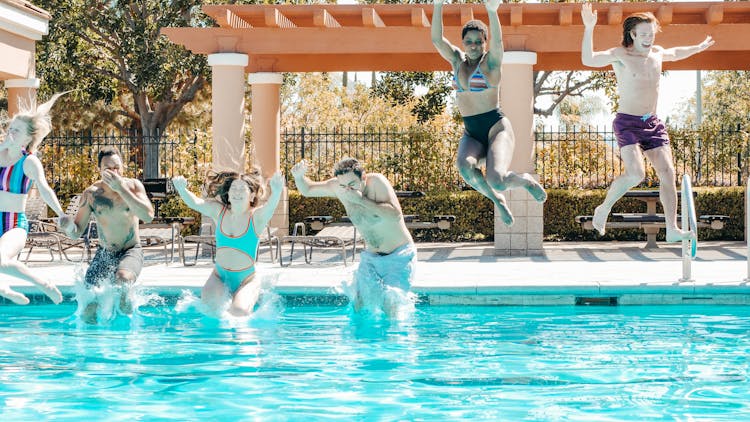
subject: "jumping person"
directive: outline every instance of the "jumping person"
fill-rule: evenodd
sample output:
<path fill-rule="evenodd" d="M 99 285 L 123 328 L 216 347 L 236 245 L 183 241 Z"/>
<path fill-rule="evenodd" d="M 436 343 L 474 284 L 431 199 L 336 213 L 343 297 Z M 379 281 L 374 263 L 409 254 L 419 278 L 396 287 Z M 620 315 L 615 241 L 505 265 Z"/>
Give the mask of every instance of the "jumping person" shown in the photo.
<path fill-rule="evenodd" d="M 417 250 L 405 223 L 401 207 L 392 185 L 384 175 L 377 173 L 366 173 L 360 162 L 353 158 L 345 158 L 335 165 L 333 171 L 334 177 L 322 182 L 313 182 L 306 177 L 307 163 L 303 160 L 295 165 L 292 171 L 298 190 L 302 195 L 312 197 L 335 197 L 343 204 L 348 216 L 365 241 L 365 249 L 360 255 L 360 263 L 355 275 L 355 288 L 354 309 L 359 311 L 366 303 L 381 307 L 389 316 L 397 316 L 401 303 L 405 302 L 413 281 L 417 259 Z M 382 298 L 382 303 L 373 303 L 375 295 Z"/>
<path fill-rule="evenodd" d="M 606 221 L 613 205 L 631 188 L 639 184 L 645 176 L 643 155 L 649 160 L 655 169 L 660 182 L 660 199 L 665 212 L 666 240 L 670 242 L 678 242 L 692 234 L 677 227 L 677 198 L 675 172 L 669 138 L 664 124 L 656 115 L 660 79 L 663 62 L 685 59 L 708 48 L 715 43 L 709 35 L 701 44 L 683 47 L 664 48 L 654 44 L 655 35 L 660 29 L 658 20 L 649 12 L 632 14 L 623 21 L 623 39 L 620 46 L 603 51 L 593 52 L 593 34 L 597 19 L 597 11 L 592 11 L 591 4 L 583 4 L 581 14 L 585 29 L 582 44 L 582 64 L 592 67 L 603 67 L 611 65 L 615 72 L 619 97 L 617 114 L 612 124 L 620 150 L 620 156 L 625 168 L 624 174 L 614 180 L 608 191 L 604 202 L 595 209 L 592 223 L 602 236 L 605 232 Z"/>
<path fill-rule="evenodd" d="M 502 33 L 497 11 L 501 0 L 489 0 L 485 3 L 489 19 L 489 48 L 486 49 L 488 42 L 487 26 L 479 20 L 467 21 L 462 30 L 462 41 L 465 51 L 451 44 L 443 35 L 442 11 L 444 0 L 435 0 L 431 31 L 432 41 L 441 56 L 451 64 L 453 73 L 453 87 L 456 91 L 456 105 L 463 118 L 465 130 L 458 147 L 457 166 L 464 180 L 475 189 L 491 200 L 498 208 L 501 220 L 507 225 L 511 225 L 514 219 L 501 192 L 518 187 L 524 188 L 539 202 L 545 201 L 547 196 L 541 185 L 529 174 L 519 174 L 509 171 L 515 143 L 514 133 L 510 121 L 500 110 L 499 91 L 503 53 Z M 481 167 L 482 160 L 486 161 L 486 174 L 482 173 Z"/>
<path fill-rule="evenodd" d="M 65 215 L 57 197 L 47 182 L 42 164 L 34 153 L 44 138 L 51 130 L 50 109 L 61 94 L 56 94 L 47 102 L 37 107 L 35 111 L 23 111 L 15 115 L 11 120 L 0 148 L 0 272 L 32 283 L 37 286 L 56 304 L 62 302 L 62 295 L 55 285 L 34 275 L 27 266 L 20 262 L 16 258 L 25 245 L 29 227 L 25 212 L 27 194 L 31 187 L 32 183 L 36 183 L 40 196 L 49 207 L 64 221 Z M 3 280 L 0 284 L 0 295 L 18 304 L 29 304 L 29 298 L 13 290 L 6 285 L 7 281 Z"/>
<path fill-rule="evenodd" d="M 139 180 L 122 176 L 124 166 L 120 152 L 114 147 L 105 147 L 99 151 L 97 160 L 102 179 L 95 182 L 83 192 L 80 206 L 72 221 L 60 224 L 60 228 L 70 237 L 75 239 L 81 236 L 87 228 L 92 214 L 96 217 L 98 237 L 98 245 L 96 253 L 85 274 L 84 285 L 89 289 L 100 286 L 105 282 L 112 282 L 119 295 L 119 310 L 125 314 L 132 314 L 132 292 L 143 265 L 143 255 L 139 235 L 139 219 L 148 224 L 154 217 L 154 210 L 143 185 Z M 98 323 L 100 303 L 106 298 L 100 297 L 93 297 L 90 302 L 84 304 L 82 319 L 89 323 Z"/>
<path fill-rule="evenodd" d="M 259 170 L 255 168 L 252 172 L 244 174 L 233 172 L 223 172 L 210 175 L 207 180 L 208 199 L 201 199 L 187 189 L 187 180 L 181 176 L 174 177 L 172 182 L 178 194 L 190 208 L 212 218 L 216 224 L 216 257 L 214 270 L 203 287 L 201 295 L 202 301 L 217 313 L 221 312 L 228 296 L 232 298 L 227 312 L 234 316 L 247 316 L 252 312 L 261 292 L 260 281 L 256 280 L 255 264 L 257 257 L 260 234 L 266 229 L 280 200 L 284 185 L 284 179 L 279 171 L 270 178 L 270 196 L 263 204 L 266 190 L 265 184 Z"/>

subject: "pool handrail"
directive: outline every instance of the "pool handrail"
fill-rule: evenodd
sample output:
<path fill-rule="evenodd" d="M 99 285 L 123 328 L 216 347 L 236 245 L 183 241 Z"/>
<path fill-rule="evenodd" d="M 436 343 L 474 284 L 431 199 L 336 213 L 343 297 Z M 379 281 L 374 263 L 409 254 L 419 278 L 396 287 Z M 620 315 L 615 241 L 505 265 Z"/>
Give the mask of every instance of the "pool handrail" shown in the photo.
<path fill-rule="evenodd" d="M 691 267 L 692 259 L 697 255 L 697 221 L 693 196 L 691 179 L 686 173 L 683 177 L 681 189 L 682 215 L 682 230 L 691 232 L 691 236 L 682 239 L 682 248 L 683 274 L 680 280 L 682 282 L 692 281 L 691 276 Z"/>

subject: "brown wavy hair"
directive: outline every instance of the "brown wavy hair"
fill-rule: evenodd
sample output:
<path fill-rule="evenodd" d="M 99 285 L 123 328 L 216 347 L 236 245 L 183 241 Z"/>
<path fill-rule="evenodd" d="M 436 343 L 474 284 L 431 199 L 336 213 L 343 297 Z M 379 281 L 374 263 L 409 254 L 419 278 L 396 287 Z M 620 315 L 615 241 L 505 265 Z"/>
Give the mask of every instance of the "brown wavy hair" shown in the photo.
<path fill-rule="evenodd" d="M 228 195 L 231 185 L 235 180 L 239 179 L 245 182 L 248 186 L 250 190 L 256 194 L 253 200 L 250 204 L 251 207 L 256 207 L 266 197 L 266 185 L 257 165 L 248 172 L 240 174 L 241 173 L 227 171 L 221 172 L 210 171 L 206 176 L 205 188 L 209 197 L 215 198 L 221 202 L 227 207 L 231 207 Z"/>
<path fill-rule="evenodd" d="M 638 24 L 643 23 L 654 23 L 656 32 L 661 31 L 659 20 L 650 12 L 640 12 L 629 15 L 623 22 L 623 39 L 621 44 L 626 48 L 632 46 L 634 42 L 631 33 Z"/>

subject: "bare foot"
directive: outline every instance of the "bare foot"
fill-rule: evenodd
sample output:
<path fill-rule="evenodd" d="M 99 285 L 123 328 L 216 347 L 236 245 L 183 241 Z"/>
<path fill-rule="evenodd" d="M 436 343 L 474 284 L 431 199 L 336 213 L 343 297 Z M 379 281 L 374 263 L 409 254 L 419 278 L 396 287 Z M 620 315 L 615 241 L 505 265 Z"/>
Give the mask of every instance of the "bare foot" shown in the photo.
<path fill-rule="evenodd" d="M 605 228 L 608 215 L 609 211 L 604 208 L 602 204 L 595 209 L 593 218 L 592 223 L 593 226 L 599 233 L 602 237 L 605 233 Z"/>
<path fill-rule="evenodd" d="M 685 239 L 695 238 L 694 232 L 690 231 L 684 231 L 680 229 L 674 229 L 666 228 L 666 241 L 671 243 L 680 242 Z"/>
<path fill-rule="evenodd" d="M 532 196 L 537 202 L 545 202 L 547 198 L 547 194 L 543 187 L 532 177 L 526 174 L 523 178 L 527 181 L 526 189 Z"/>
<path fill-rule="evenodd" d="M 500 218 L 506 226 L 511 226 L 514 222 L 514 218 L 511 213 L 506 203 L 504 196 L 498 194 L 495 201 L 493 201 L 498 209 Z"/>
<path fill-rule="evenodd" d="M 0 296 L 6 298 L 10 300 L 14 303 L 20 305 L 26 305 L 30 302 L 28 298 L 24 295 L 11 289 L 7 288 L 2 288 L 0 291 Z"/>

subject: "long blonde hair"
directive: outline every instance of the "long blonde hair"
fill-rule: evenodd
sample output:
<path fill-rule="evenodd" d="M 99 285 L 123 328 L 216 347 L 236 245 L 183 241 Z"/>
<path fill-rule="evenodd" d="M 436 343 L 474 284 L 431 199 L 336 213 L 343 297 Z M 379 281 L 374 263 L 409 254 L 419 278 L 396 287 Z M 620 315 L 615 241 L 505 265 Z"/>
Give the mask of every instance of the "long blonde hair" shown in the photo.
<path fill-rule="evenodd" d="M 11 120 L 10 123 L 17 119 L 27 124 L 28 135 L 32 138 L 26 148 L 30 153 L 34 153 L 43 140 L 51 131 L 51 117 L 50 112 L 52 107 L 58 98 L 70 91 L 55 94 L 46 102 L 36 107 L 32 104 L 22 108 Z"/>

